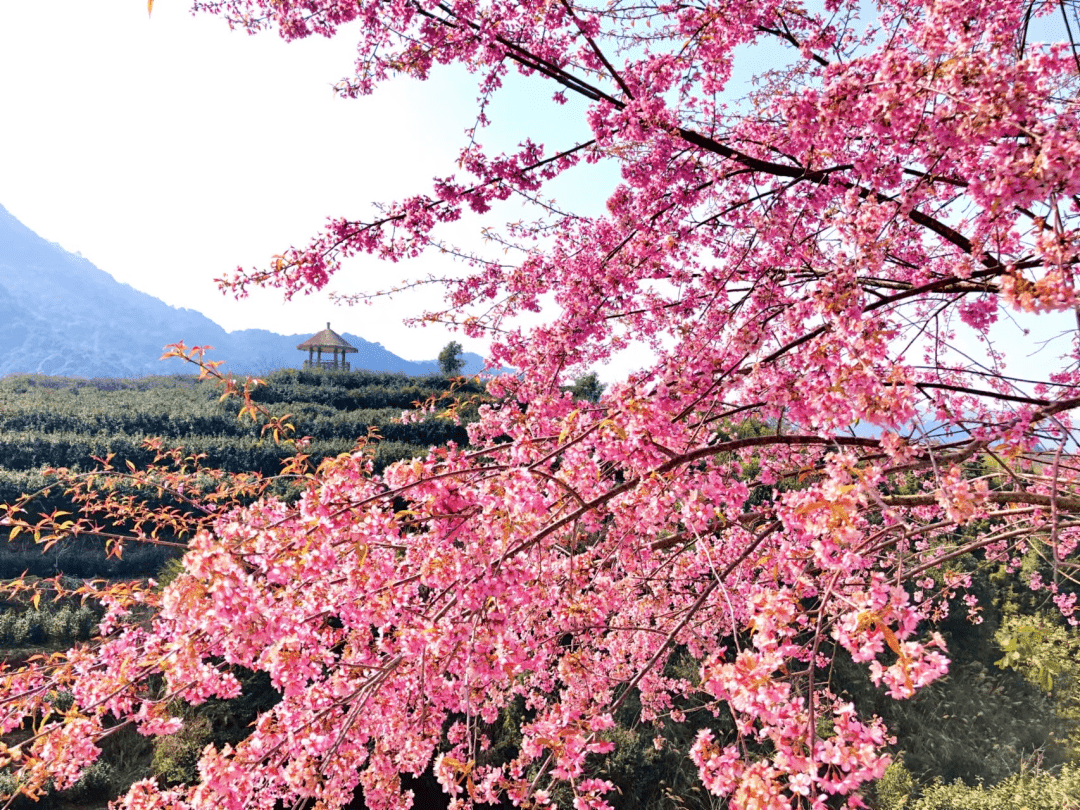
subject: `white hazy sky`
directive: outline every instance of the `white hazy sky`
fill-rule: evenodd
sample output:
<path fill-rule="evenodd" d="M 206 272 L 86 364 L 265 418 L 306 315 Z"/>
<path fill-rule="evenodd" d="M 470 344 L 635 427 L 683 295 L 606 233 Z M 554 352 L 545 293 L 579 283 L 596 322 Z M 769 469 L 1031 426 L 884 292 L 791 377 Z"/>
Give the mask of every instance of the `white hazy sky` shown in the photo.
<path fill-rule="evenodd" d="M 452 174 L 465 129 L 473 122 L 475 91 L 464 72 L 439 71 L 429 82 L 398 80 L 365 99 L 346 101 L 332 94 L 332 84 L 350 72 L 356 47 L 348 35 L 286 44 L 273 33 L 252 37 L 209 15 L 191 16 L 187 0 L 158 0 L 149 19 L 145 0 L 0 0 L 0 204 L 40 235 L 84 256 L 119 280 L 174 305 L 199 310 L 229 330 L 263 328 L 285 333 L 314 332 L 330 319 L 336 330 L 356 333 L 410 359 L 431 359 L 452 336 L 441 327 L 405 328 L 401 319 L 438 303 L 438 296 L 400 295 L 372 306 L 337 307 L 319 294 L 284 303 L 280 292 L 266 291 L 241 302 L 220 293 L 213 280 L 238 266 L 263 268 L 273 254 L 307 241 L 329 216 L 370 217 L 372 204 L 430 190 L 432 176 Z M 510 149 L 526 133 L 552 136 L 556 146 L 583 132 L 580 104 L 560 108 L 548 102 L 552 89 L 533 84 L 513 102 L 512 126 L 480 139 Z M 334 285 L 340 291 L 374 290 L 448 267 L 438 256 L 396 266 L 358 258 Z M 467 349 L 484 353 L 484 345 L 464 340 Z"/>
<path fill-rule="evenodd" d="M 199 310 L 227 329 L 264 328 L 283 333 L 311 333 L 330 320 L 336 330 L 356 333 L 410 359 L 432 359 L 452 336 L 441 327 L 405 328 L 402 319 L 438 305 L 437 295 L 403 294 L 372 306 L 336 307 L 320 293 L 286 302 L 272 289 L 239 302 L 219 292 L 213 280 L 238 266 L 263 268 L 273 254 L 308 241 L 328 216 L 371 217 L 371 203 L 429 191 L 432 176 L 451 174 L 474 113 L 474 86 L 462 70 L 438 70 L 427 83 L 399 79 L 362 100 L 340 100 L 331 86 L 351 71 L 355 50 L 349 35 L 286 44 L 273 33 L 252 37 L 209 15 L 191 16 L 187 0 L 158 0 L 149 19 L 145 0 L 0 0 L 0 204 L 39 234 L 83 255 L 119 280 L 174 305 Z M 491 111 L 496 125 L 480 137 L 485 146 L 508 149 L 527 135 L 556 149 L 584 138 L 583 103 L 572 99 L 564 108 L 550 103 L 551 84 L 517 79 Z M 341 292 L 382 289 L 403 280 L 455 269 L 439 256 L 398 265 L 355 259 L 332 285 Z M 611 167 L 580 169 L 561 186 L 573 195 L 575 207 L 596 210 L 617 177 Z M 751 71 L 776 65 L 777 50 L 760 47 L 740 55 L 732 95 L 742 96 Z M 1030 364 L 1036 338 L 1013 329 L 997 338 Z M 1039 21 L 1047 40 L 1061 39 L 1054 18 Z M 484 344 L 463 340 L 467 349 L 484 353 Z M 1049 337 L 1061 324 L 1039 323 Z M 621 369 L 607 368 L 601 377 L 612 380 Z M 465 223 L 466 232 L 476 232 L 476 221 Z"/>

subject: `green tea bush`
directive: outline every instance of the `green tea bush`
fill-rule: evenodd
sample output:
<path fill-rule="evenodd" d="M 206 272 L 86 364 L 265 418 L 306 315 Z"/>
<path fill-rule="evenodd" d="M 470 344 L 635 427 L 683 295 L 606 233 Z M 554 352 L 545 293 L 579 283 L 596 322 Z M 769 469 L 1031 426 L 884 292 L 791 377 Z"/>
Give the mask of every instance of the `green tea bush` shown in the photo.
<path fill-rule="evenodd" d="M 82 604 L 72 614 L 68 626 L 69 636 L 74 640 L 88 640 L 96 632 L 101 616 L 100 609 L 96 609 L 88 604 Z"/>
<path fill-rule="evenodd" d="M 17 619 L 17 612 L 6 608 L 0 615 L 0 647 L 6 647 L 14 644 L 14 625 Z"/>
<path fill-rule="evenodd" d="M 151 770 L 167 784 L 191 784 L 198 780 L 197 764 L 202 751 L 211 740 L 211 726 L 208 717 L 190 713 L 185 719 L 183 727 L 175 733 L 155 739 Z"/>
<path fill-rule="evenodd" d="M 154 774 L 171 784 L 191 783 L 197 775 L 196 765 L 202 751 L 209 742 L 220 748 L 225 745 L 235 745 L 250 734 L 252 724 L 259 714 L 268 710 L 279 702 L 280 694 L 273 688 L 268 673 L 233 668 L 243 690 L 238 697 L 228 700 L 212 698 L 197 706 L 180 704 L 173 707 L 174 712 L 184 720 L 184 726 L 174 734 L 155 738 L 152 742 L 153 752 L 151 767 Z"/>
<path fill-rule="evenodd" d="M 76 642 L 89 640 L 95 632 L 103 612 L 101 607 L 88 604 L 69 603 L 58 606 L 43 603 L 38 610 L 30 605 L 10 604 L 0 612 L 0 647 L 11 648 L 44 644 L 54 647 L 69 646 Z"/>
<path fill-rule="evenodd" d="M 366 408 L 384 408 L 409 409 L 417 402 L 440 396 L 451 389 L 450 379 L 442 375 L 431 375 L 427 377 L 409 377 L 403 374 L 368 372 L 310 372 L 286 370 L 267 376 L 266 384 L 256 389 L 252 397 L 258 402 L 267 404 L 276 403 L 311 402 L 329 405 L 338 410 L 352 410 Z M 483 393 L 483 387 L 473 381 L 454 389 L 457 395 L 464 397 Z"/>
<path fill-rule="evenodd" d="M 5 770 L 0 773 L 0 795 L 7 795 L 11 794 L 18 789 L 20 783 L 10 771 Z M 26 807 L 33 806 L 31 802 L 23 797 L 20 797 L 11 802 L 11 810 L 21 810 Z"/>
<path fill-rule="evenodd" d="M 12 638 L 13 645 L 22 646 L 40 644 L 45 640 L 45 636 L 42 618 L 40 613 L 26 610 L 17 617 L 13 625 Z"/>
<path fill-rule="evenodd" d="M 58 644 L 70 640 L 71 636 L 69 630 L 73 613 L 70 605 L 64 605 L 60 610 L 54 613 L 46 613 L 43 617 L 43 627 L 47 640 L 51 643 Z"/>
<path fill-rule="evenodd" d="M 74 703 L 74 695 L 69 691 L 63 691 L 53 691 L 48 694 L 48 700 L 54 712 L 64 712 L 71 708 Z"/>
<path fill-rule="evenodd" d="M 88 471 L 96 467 L 92 457 L 115 453 L 113 465 L 122 471 L 126 460 L 140 467 L 152 463 L 154 452 L 143 446 L 145 438 L 160 437 L 165 447 L 182 445 L 189 454 L 204 454 L 203 467 L 275 476 L 296 447 L 262 437 L 260 423 L 238 419 L 239 400 L 219 401 L 219 387 L 185 376 L 122 380 L 78 380 L 20 375 L 0 379 L 0 503 L 13 503 L 24 494 L 40 492 L 54 480 L 41 474 L 46 466 Z M 381 439 L 368 447 L 377 473 L 393 462 L 426 454 L 431 446 L 452 441 L 467 444 L 466 427 L 443 417 L 403 425 L 396 420 L 416 402 L 440 397 L 450 388 L 446 377 L 413 378 L 400 374 L 286 371 L 269 374 L 266 385 L 255 388 L 255 398 L 277 414 L 291 413 L 296 435 L 313 437 L 306 451 L 313 462 L 355 450 L 357 439 L 376 427 Z M 179 733 L 151 741 L 125 728 L 107 737 L 101 759 L 73 789 L 44 798 L 42 807 L 58 806 L 58 802 L 99 806 L 107 796 L 122 793 L 133 780 L 154 774 L 171 783 L 194 780 L 196 760 L 207 743 L 234 745 L 250 733 L 250 722 L 280 699 L 265 674 L 240 673 L 244 694 L 232 701 L 211 700 L 197 707 L 177 707 L 186 723 Z M 73 588 L 82 579 L 159 577 L 164 582 L 175 574 L 179 549 L 128 543 L 121 558 L 107 557 L 104 542 L 88 536 L 59 542 L 45 553 L 25 535 L 0 546 L 0 578 L 69 576 Z M 76 602 L 53 603 L 43 598 L 39 611 L 17 601 L 0 606 L 0 647 L 11 649 L 45 646 L 58 648 L 91 638 L 101 617 L 101 609 Z M 151 505 L 186 508 L 167 494 L 139 491 L 122 480 L 110 492 L 118 498 L 134 496 Z M 644 796 L 630 771 L 640 757 L 665 759 L 643 738 L 618 778 L 633 795 Z M 75 511 L 60 487 L 38 496 L 27 512 Z M 271 494 L 288 499 L 297 497 L 303 482 L 283 480 L 273 483 Z M 484 393 L 481 386 L 470 383 L 456 391 L 463 399 Z M 53 705 L 62 710 L 63 695 Z"/>
<path fill-rule="evenodd" d="M 68 790 L 58 793 L 57 796 L 77 804 L 85 804 L 96 801 L 107 800 L 113 798 L 112 789 L 116 777 L 114 767 L 102 757 L 91 765 L 80 779 Z"/>

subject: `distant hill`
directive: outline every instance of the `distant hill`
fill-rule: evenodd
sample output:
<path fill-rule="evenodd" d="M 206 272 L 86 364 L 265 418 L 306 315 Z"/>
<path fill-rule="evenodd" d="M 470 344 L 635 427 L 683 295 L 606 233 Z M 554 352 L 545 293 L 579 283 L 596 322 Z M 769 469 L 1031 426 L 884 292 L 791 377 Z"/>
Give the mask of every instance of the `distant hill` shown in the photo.
<path fill-rule="evenodd" d="M 265 374 L 277 368 L 299 368 L 305 358 L 295 347 L 323 327 L 313 323 L 311 334 L 285 335 L 258 329 L 229 332 L 197 311 L 172 307 L 158 299 L 119 282 L 81 256 L 70 253 L 37 235 L 0 206 L 0 376 L 13 373 L 33 373 L 78 377 L 131 377 L 189 372 L 193 367 L 178 360 L 159 361 L 163 346 L 183 339 L 187 345 L 213 345 L 213 358 L 226 360 L 229 371 Z M 411 362 L 357 335 L 341 333 L 359 351 L 347 357 L 353 368 L 421 375 L 438 372 L 438 361 Z M 465 373 L 472 374 L 484 368 L 481 356 L 465 352 Z"/>

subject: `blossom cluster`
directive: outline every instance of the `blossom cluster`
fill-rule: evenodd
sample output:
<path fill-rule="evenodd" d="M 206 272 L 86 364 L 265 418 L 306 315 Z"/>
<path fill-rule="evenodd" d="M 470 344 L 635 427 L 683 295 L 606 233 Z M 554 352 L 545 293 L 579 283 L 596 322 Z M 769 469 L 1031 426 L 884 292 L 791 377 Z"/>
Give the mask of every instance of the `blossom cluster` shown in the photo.
<path fill-rule="evenodd" d="M 610 807 L 612 788 L 597 765 L 613 748 L 615 717 L 632 697 L 644 724 L 678 723 L 686 700 L 733 717 L 734 732 L 704 729 L 689 752 L 705 788 L 738 809 L 852 806 L 889 763 L 888 730 L 829 690 L 829 662 L 847 655 L 897 700 L 945 675 L 949 659 L 931 625 L 969 583 L 949 563 L 967 554 L 1018 575 L 1031 542 L 1043 544 L 1061 576 L 1076 570 L 1077 464 L 1062 463 L 1080 393 L 1080 350 L 1073 340 L 1053 374 L 1032 388 L 1008 369 L 990 327 L 1011 309 L 1042 316 L 1075 306 L 1080 149 L 1075 56 L 1065 47 L 1026 42 L 1030 19 L 1058 9 L 1053 1 L 879 0 L 876 21 L 859 22 L 865 3 L 830 0 L 819 10 L 786 1 L 584 5 L 544 0 L 199 0 L 195 5 L 252 31 L 275 27 L 283 37 L 358 36 L 358 69 L 338 86 L 343 96 L 362 96 L 396 73 L 423 79 L 446 64 L 464 65 L 478 80 L 480 113 L 454 172 L 364 221 L 335 217 L 308 245 L 285 250 L 266 269 L 234 275 L 231 289 L 276 285 L 288 296 L 322 288 L 359 253 L 394 261 L 446 248 L 439 230 L 468 213 L 497 218 L 511 196 L 535 207 L 538 217 L 487 230 L 498 255 L 459 250 L 467 269 L 445 280 L 448 311 L 430 316 L 492 338 L 491 363 L 520 370 L 493 380 L 466 447 L 445 446 L 376 474 L 363 450 L 324 462 L 294 504 L 266 496 L 213 505 L 184 554 L 182 574 L 143 605 L 114 595 L 98 643 L 2 673 L 3 731 L 33 726 L 36 735 L 7 755 L 27 795 L 72 783 L 96 756 L 101 735 L 127 721 L 151 736 L 176 730 L 169 706 L 237 695 L 236 666 L 267 673 L 281 698 L 237 745 L 203 751 L 197 785 L 135 784 L 118 808 L 266 808 L 310 798 L 319 808 L 343 807 L 359 786 L 371 810 L 409 807 L 401 776 L 431 770 L 459 808 L 509 799 L 521 806 L 548 806 L 564 784 L 578 810 Z M 550 89 L 557 101 L 582 97 L 589 137 L 548 147 L 524 135 L 512 154 L 490 154 L 479 144 L 490 104 L 511 69 Z M 573 376 L 635 344 L 652 349 L 652 360 L 592 402 L 577 402 L 563 389 Z M 603 213 L 576 212 L 545 196 L 582 165 L 604 162 L 620 169 Z M 765 73 L 741 105 L 720 101 L 746 45 L 769 41 L 787 49 L 788 63 Z M 519 704 L 527 710 L 511 760 L 487 757 L 487 728 Z M 70 710 L 55 713 L 47 696 L 62 688 L 74 696 Z M 1070 618 L 1076 603 L 1056 581 L 1055 602 Z M 689 657 L 697 677 L 670 675 L 677 656 Z M 986 363 L 961 348 L 988 345 Z"/>

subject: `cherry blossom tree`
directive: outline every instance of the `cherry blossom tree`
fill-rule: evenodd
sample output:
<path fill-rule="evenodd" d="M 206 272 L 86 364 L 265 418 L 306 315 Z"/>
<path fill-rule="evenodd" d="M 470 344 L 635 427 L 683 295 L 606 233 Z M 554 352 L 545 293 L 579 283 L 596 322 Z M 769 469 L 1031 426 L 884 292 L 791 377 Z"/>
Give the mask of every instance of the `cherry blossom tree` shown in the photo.
<path fill-rule="evenodd" d="M 28 793 L 72 784 L 98 754 L 97 740 L 125 721 L 152 735 L 176 730 L 169 705 L 237 694 L 232 666 L 268 672 L 283 698 L 236 748 L 203 751 L 199 784 L 167 788 L 140 781 L 118 805 L 127 808 L 341 807 L 359 784 L 372 810 L 409 806 L 399 777 L 431 767 L 459 808 L 504 800 L 540 808 L 569 795 L 576 810 L 605 807 L 614 799 L 596 764 L 615 747 L 614 716 L 632 698 L 644 724 L 678 723 L 687 698 L 731 723 L 730 735 L 703 729 L 689 753 L 705 789 L 739 810 L 861 806 L 860 791 L 887 767 L 889 731 L 830 690 L 829 661 L 848 655 L 897 701 L 947 673 L 949 657 L 932 621 L 957 604 L 978 619 L 968 576 L 950 564 L 965 554 L 1022 578 L 1021 555 L 1039 552 L 1052 574 L 1030 579 L 1074 622 L 1080 508 L 1071 414 L 1080 404 L 1075 282 L 1080 194 L 1075 9 L 1061 0 L 828 0 L 818 8 L 796 2 L 577 2 L 573 0 L 222 0 L 195 4 L 246 30 L 359 38 L 356 71 L 337 86 L 343 97 L 362 97 L 396 74 L 423 79 L 446 65 L 463 64 L 478 83 L 478 120 L 457 161 L 427 192 L 382 205 L 375 219 L 334 218 L 306 246 L 285 250 L 265 269 L 237 272 L 225 282 L 237 295 L 254 286 L 278 286 L 286 296 L 322 288 L 356 254 L 399 261 L 434 248 L 458 253 L 467 270 L 445 281 L 447 309 L 428 315 L 492 340 L 491 362 L 521 371 L 494 379 L 468 447 L 443 447 L 374 476 L 364 451 L 322 463 L 294 505 L 268 497 L 230 509 L 212 507 L 188 544 L 183 573 L 168 586 L 109 594 L 101 641 L 3 673 L 3 732 L 34 727 L 3 756 Z M 584 98 L 588 140 L 540 145 L 523 132 L 517 151 L 493 155 L 480 146 L 491 100 L 514 71 L 561 102 Z M 1046 376 L 1011 367 L 998 321 L 1057 318 L 1065 325 Z M 619 166 L 603 215 L 584 216 L 547 194 L 552 180 L 592 162 Z M 575 400 L 560 387 L 629 346 L 649 347 L 651 364 L 609 387 L 597 403 Z M 747 47 L 768 42 L 785 49 L 740 104 L 724 94 Z M 513 705 L 523 705 L 520 746 L 508 762 L 485 758 L 487 726 Z M 480 215 L 495 252 L 448 248 L 445 229 L 468 213 Z M 64 713 L 49 704 L 58 689 L 75 697 Z M 1034 41 L 1053 22 L 1066 41 Z M 519 314 L 540 312 L 541 325 L 522 326 Z M 501 216 L 518 200 L 534 214 Z"/>

